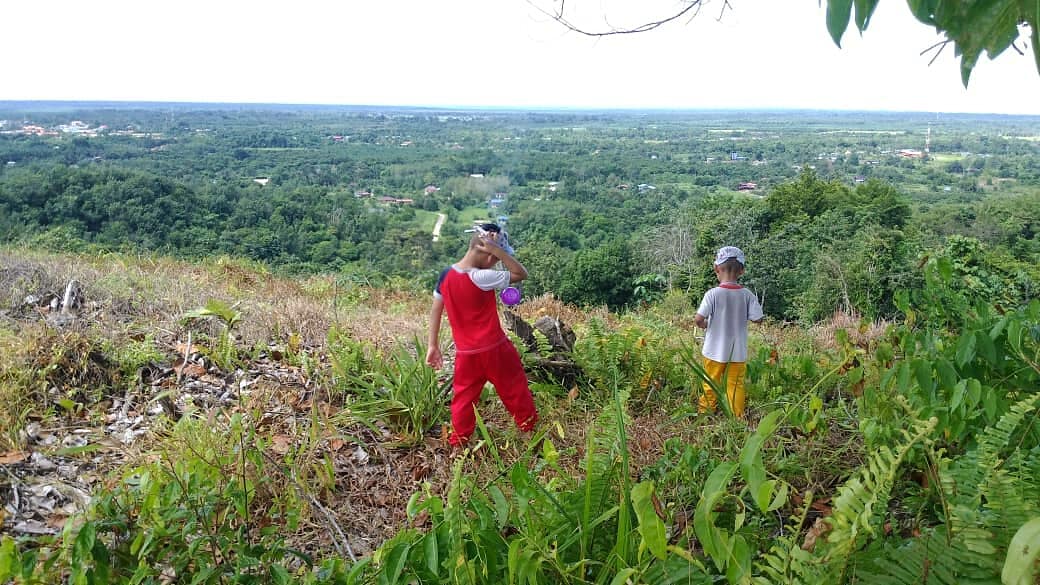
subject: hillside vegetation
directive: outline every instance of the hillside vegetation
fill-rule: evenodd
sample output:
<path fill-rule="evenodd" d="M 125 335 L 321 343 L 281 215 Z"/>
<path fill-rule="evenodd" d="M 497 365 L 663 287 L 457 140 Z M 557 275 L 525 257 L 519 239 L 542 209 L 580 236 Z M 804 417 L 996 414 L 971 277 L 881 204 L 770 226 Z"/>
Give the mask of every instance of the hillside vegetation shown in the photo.
<path fill-rule="evenodd" d="M 0 583 L 336 583 L 597 583 L 1035 583 L 1040 519 L 1040 299 L 1040 162 L 1033 118 L 834 113 L 487 113 L 226 107 L 158 106 L 138 109 L 0 103 L 0 371 Z M 474 443 L 454 452 L 445 441 L 452 378 L 423 364 L 430 293 L 437 272 L 460 255 L 473 219 L 501 219 L 530 275 L 517 308 L 501 311 L 525 364 L 542 421 L 532 434 L 519 433 L 491 390 L 482 398 Z M 767 318 L 750 332 L 747 418 L 696 412 L 704 377 L 694 308 L 714 280 L 710 260 L 719 245 L 740 245 L 749 258 L 742 282 L 761 299 Z M 554 327 L 529 334 L 517 324 L 541 321 Z M 435 213 L 446 217 L 437 243 L 430 230 Z M 440 341 L 452 363 L 447 330 Z"/>
<path fill-rule="evenodd" d="M 260 266 L 222 258 L 195 264 L 155 257 L 55 255 L 8 248 L 2 254 L 2 452 L 8 507 L 0 559 L 0 579 L 21 582 L 424 582 L 502 582 L 505 575 L 528 582 L 598 582 L 622 575 L 634 582 L 713 582 L 721 574 L 733 582 L 964 582 L 967 574 L 989 583 L 1007 569 L 1030 575 L 1033 558 L 1010 544 L 1027 536 L 1037 514 L 1035 401 L 1040 359 L 1040 303 L 1001 314 L 966 301 L 935 260 L 924 267 L 926 287 L 906 300 L 904 324 L 869 323 L 841 314 L 812 329 L 768 323 L 753 332 L 749 370 L 750 420 L 696 414 L 692 406 L 700 387 L 690 297 L 673 294 L 643 309 L 619 315 L 581 311 L 544 296 L 520 304 L 521 317 L 558 316 L 579 334 L 571 357 L 583 374 L 565 386 L 531 370 L 543 423 L 534 437 L 519 437 L 493 395 L 482 404 L 481 441 L 463 453 L 452 453 L 437 434 L 446 419 L 446 379 L 420 363 L 428 293 L 404 288 L 373 288 L 322 276 L 295 281 L 273 276 Z M 72 278 L 78 283 L 75 306 L 50 308 Z M 531 364 L 540 356 L 521 345 Z"/>

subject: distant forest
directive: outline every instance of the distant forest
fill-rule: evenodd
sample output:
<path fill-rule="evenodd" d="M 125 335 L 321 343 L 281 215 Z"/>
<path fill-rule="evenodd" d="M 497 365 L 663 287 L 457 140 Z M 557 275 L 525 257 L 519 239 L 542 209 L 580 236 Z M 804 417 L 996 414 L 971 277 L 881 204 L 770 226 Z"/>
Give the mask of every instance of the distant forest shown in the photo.
<path fill-rule="evenodd" d="M 0 243 L 64 251 L 157 253 L 189 258 L 223 255 L 260 262 L 281 273 L 331 272 L 350 280 L 429 288 L 439 270 L 463 253 L 466 229 L 476 220 L 502 221 L 531 275 L 524 294 L 550 292 L 568 302 L 624 309 L 683 295 L 696 299 L 713 281 L 710 258 L 720 244 L 740 245 L 749 256 L 745 283 L 764 299 L 767 313 L 777 319 L 812 322 L 843 309 L 878 318 L 894 314 L 904 296 L 920 288 L 923 263 L 933 262 L 977 297 L 1011 305 L 1036 296 L 1040 273 L 1040 117 L 900 113 L 828 112 L 449 111 L 410 109 L 192 104 L 0 103 Z M 440 213 L 446 217 L 439 239 L 431 233 Z"/>

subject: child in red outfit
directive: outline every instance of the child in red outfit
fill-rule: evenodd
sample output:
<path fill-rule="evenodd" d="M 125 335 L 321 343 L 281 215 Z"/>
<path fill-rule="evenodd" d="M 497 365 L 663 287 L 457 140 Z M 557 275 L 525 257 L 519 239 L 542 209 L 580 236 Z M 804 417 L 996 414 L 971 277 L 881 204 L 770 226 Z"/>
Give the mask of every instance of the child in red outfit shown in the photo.
<path fill-rule="evenodd" d="M 496 291 L 527 278 L 527 270 L 498 243 L 499 231 L 498 225 L 486 224 L 483 233 L 473 236 L 465 256 L 442 273 L 435 289 L 430 316 L 430 329 L 426 362 L 436 369 L 443 365 L 443 357 L 439 347 L 439 337 L 442 315 L 446 309 L 456 348 L 456 354 L 451 412 L 453 430 L 449 438 L 451 445 L 463 445 L 476 429 L 474 409 L 486 382 L 490 381 L 519 428 L 524 431 L 532 430 L 539 419 L 518 352 L 501 327 L 496 302 Z M 500 260 L 506 271 L 491 269 Z"/>

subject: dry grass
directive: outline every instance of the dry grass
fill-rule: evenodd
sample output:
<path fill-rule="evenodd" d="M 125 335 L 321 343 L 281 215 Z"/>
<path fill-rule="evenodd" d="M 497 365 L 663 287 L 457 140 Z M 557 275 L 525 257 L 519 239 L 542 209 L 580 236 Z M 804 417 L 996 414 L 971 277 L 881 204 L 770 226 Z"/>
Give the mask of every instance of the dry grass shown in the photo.
<path fill-rule="evenodd" d="M 837 339 L 837 331 L 842 330 L 846 332 L 851 343 L 858 347 L 871 350 L 877 346 L 877 342 L 885 336 L 891 324 L 886 321 L 866 321 L 860 315 L 847 313 L 842 311 L 836 311 L 830 319 L 812 327 L 810 331 L 817 349 L 828 351 L 839 351 L 841 346 Z"/>
<path fill-rule="evenodd" d="M 585 325 L 590 319 L 599 319 L 607 323 L 611 327 L 616 326 L 617 322 L 616 316 L 605 307 L 599 307 L 588 309 L 584 309 L 564 303 L 556 298 L 550 293 L 546 293 L 537 297 L 525 300 L 514 311 L 531 324 L 540 317 L 545 316 L 554 317 L 569 326 L 573 327 Z"/>

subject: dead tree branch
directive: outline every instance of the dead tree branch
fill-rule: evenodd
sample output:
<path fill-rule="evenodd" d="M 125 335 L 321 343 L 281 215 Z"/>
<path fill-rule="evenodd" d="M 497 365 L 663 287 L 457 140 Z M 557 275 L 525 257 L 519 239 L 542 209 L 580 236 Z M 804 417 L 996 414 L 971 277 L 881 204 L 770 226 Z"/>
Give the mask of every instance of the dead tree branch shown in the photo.
<path fill-rule="evenodd" d="M 664 18 L 644 23 L 633 27 L 621 28 L 610 27 L 606 30 L 600 31 L 589 30 L 570 21 L 565 14 L 566 0 L 560 0 L 557 8 L 552 11 L 547 10 L 536 4 L 531 0 L 527 2 L 540 12 L 557 22 L 569 30 L 590 37 L 601 37 L 641 33 L 656 29 L 661 26 L 687 16 L 691 19 L 697 16 L 708 0 L 687 0 L 687 4 L 678 12 Z M 720 12 L 720 19 L 727 9 L 733 9 L 728 0 L 723 0 Z"/>

